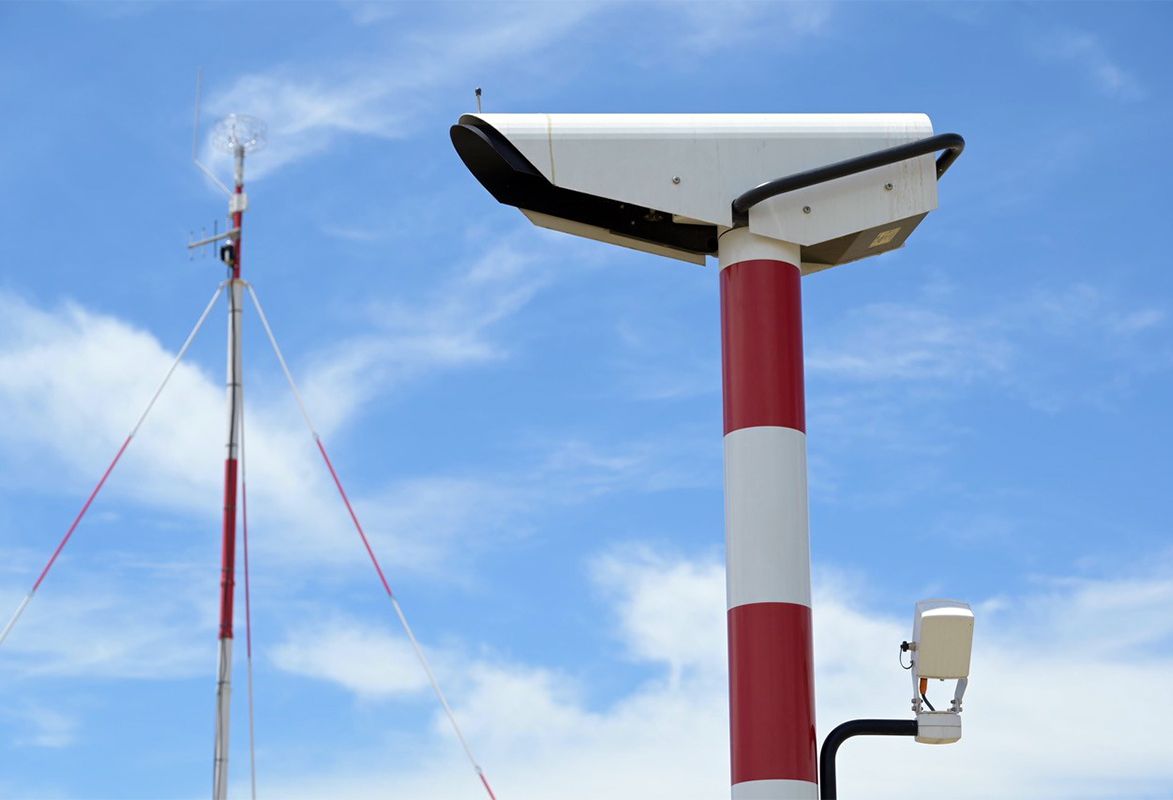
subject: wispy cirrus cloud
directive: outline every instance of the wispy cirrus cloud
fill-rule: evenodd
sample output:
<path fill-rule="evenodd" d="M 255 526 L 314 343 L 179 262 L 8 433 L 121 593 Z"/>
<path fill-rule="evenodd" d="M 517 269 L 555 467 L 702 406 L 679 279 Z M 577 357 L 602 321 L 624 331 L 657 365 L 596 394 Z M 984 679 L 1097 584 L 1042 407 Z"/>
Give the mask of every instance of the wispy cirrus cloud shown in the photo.
<path fill-rule="evenodd" d="M 571 3 L 436 4 L 427 12 L 424 6 L 358 2 L 344 5 L 355 24 L 367 30 L 394 23 L 401 35 L 389 55 L 383 46 L 345 60 L 321 63 L 314 66 L 284 64 L 238 77 L 230 86 L 210 94 L 206 104 L 210 114 L 244 113 L 264 119 L 269 125 L 269 144 L 251 158 L 250 173 L 256 179 L 326 150 L 349 134 L 395 140 L 412 130 L 425 115 L 440 107 L 446 92 L 470 93 L 477 82 L 475 76 L 524 59 L 554 63 L 560 47 L 581 32 L 585 24 L 608 13 L 629 18 L 638 7 L 659 33 L 669 29 L 681 42 L 671 57 L 684 53 L 710 52 L 740 45 L 747 39 L 768 35 L 794 41 L 823 32 L 833 12 L 831 4 L 804 0 L 780 3 L 733 2 L 715 6 L 693 2 L 669 2 L 643 8 L 610 0 L 589 0 Z M 228 156 L 214 151 L 206 142 L 202 158 L 225 172 L 230 168 Z M 527 82 L 558 80 L 568 71 L 550 68 L 527 75 Z"/>
<path fill-rule="evenodd" d="M 207 666 L 207 642 L 214 641 L 216 617 L 215 600 L 205 590 L 204 574 L 193 562 L 144 562 L 115 551 L 104 555 L 102 570 L 71 571 L 62 586 L 63 574 L 50 577 L 4 645 L 0 668 L 12 682 L 44 681 L 56 678 L 79 680 L 131 679 L 164 681 L 202 674 Z M 15 607 L 28 587 L 8 580 L 0 588 L 0 602 L 5 610 Z"/>
<path fill-rule="evenodd" d="M 682 45 L 688 49 L 704 52 L 741 44 L 758 37 L 768 37 L 785 45 L 822 32 L 832 17 L 833 7 L 831 3 L 805 0 L 771 3 L 747 2 L 743 0 L 714 4 L 685 1 L 664 4 L 673 12 L 674 21 L 682 29 Z"/>
<path fill-rule="evenodd" d="M 253 157 L 250 173 L 257 178 L 324 151 L 345 134 L 394 139 L 405 134 L 423 114 L 435 108 L 442 93 L 473 73 L 505 60 L 513 60 L 555 47 L 574 27 L 610 4 L 598 1 L 569 3 L 516 3 L 500 5 L 418 6 L 397 7 L 359 3 L 349 6 L 355 22 L 368 27 L 393 21 L 401 27 L 399 41 L 389 52 L 382 48 L 344 61 L 307 65 L 283 65 L 239 77 L 227 88 L 211 94 L 206 104 L 210 114 L 246 113 L 266 120 L 270 133 L 268 146 Z M 205 158 L 224 170 L 228 165 L 227 156 L 205 147 Z"/>
<path fill-rule="evenodd" d="M 1077 283 L 1059 291 L 1035 290 L 973 309 L 950 288 L 900 302 L 876 302 L 839 310 L 832 318 L 822 319 L 807 340 L 808 427 L 813 433 L 811 491 L 818 497 L 844 499 L 849 485 L 858 500 L 886 505 L 934 485 L 936 492 L 952 490 L 940 483 L 947 457 L 984 425 L 964 404 L 998 398 L 1021 406 L 1024 413 L 1051 416 L 1078 409 L 1112 412 L 1173 367 L 1173 350 L 1168 341 L 1169 312 L 1159 298 L 1124 298 L 1108 289 Z M 845 464 L 859 463 L 860 443 L 867 441 L 869 457 L 898 459 L 903 478 L 899 481 L 882 480 L 883 472 L 845 473 Z M 964 530 L 981 516 L 981 505 L 967 508 Z M 831 452 L 852 452 L 852 459 L 827 458 Z"/>
<path fill-rule="evenodd" d="M 354 22 L 360 25 L 369 25 L 382 23 L 388 20 L 399 18 L 404 14 L 405 9 L 403 5 L 383 0 L 343 0 L 340 4 L 350 15 Z"/>
<path fill-rule="evenodd" d="M 1173 351 L 1152 339 L 1167 326 L 1169 311 L 1158 303 L 1125 301 L 1100 288 L 1087 284 L 1074 284 L 1061 291 L 1036 291 L 978 312 L 960 308 L 947 297 L 900 303 L 890 302 L 874 303 L 851 309 L 821 332 L 806 361 L 809 372 L 817 379 L 899 387 L 914 384 L 950 391 L 980 381 L 1022 392 L 1031 401 L 1047 407 L 1061 400 L 1051 391 L 1055 370 L 1063 367 L 1049 357 L 1056 346 L 1084 354 L 1079 361 L 1064 360 L 1063 364 L 1086 372 L 1091 362 L 1112 373 L 1141 373 L 1173 366 Z M 1067 398 L 1069 402 L 1103 399 L 1087 397 Z"/>
<path fill-rule="evenodd" d="M 80 723 L 77 716 L 48 706 L 27 701 L 9 709 L 6 715 L 15 720 L 22 730 L 15 741 L 16 746 L 56 749 L 65 748 L 74 743 Z"/>
<path fill-rule="evenodd" d="M 807 412 L 834 424 L 823 426 L 827 431 L 842 429 L 844 420 L 856 420 L 847 427 L 855 431 L 876 415 L 929 398 L 936 404 L 942 396 L 957 397 L 984 387 L 1012 394 L 1041 409 L 1053 410 L 1081 403 L 1108 404 L 1135 380 L 1173 367 L 1173 352 L 1166 335 L 1173 310 L 1158 298 L 1126 298 L 1104 287 L 1078 282 L 1056 290 L 1038 289 L 996 300 L 981 309 L 970 306 L 951 285 L 932 288 L 909 299 L 873 302 L 839 308 L 807 329 L 805 365 L 810 393 Z M 720 392 L 720 362 L 715 347 L 697 348 L 691 331 L 683 323 L 658 320 L 653 313 L 622 319 L 617 326 L 618 357 L 613 365 L 627 394 L 655 401 Z M 1101 375 L 1077 396 L 1065 392 L 1073 370 Z M 695 325 L 695 310 L 690 307 L 676 315 Z"/>
<path fill-rule="evenodd" d="M 1114 99 L 1128 102 L 1143 100 L 1148 93 L 1135 74 L 1120 63 L 1109 51 L 1101 36 L 1087 31 L 1063 30 L 1046 37 L 1036 46 L 1042 58 L 1072 64 L 1080 70 L 1099 92 Z"/>
<path fill-rule="evenodd" d="M 374 393 L 390 391 L 422 375 L 503 360 L 509 356 L 508 347 L 493 337 L 493 327 L 521 311 L 551 280 L 550 272 L 542 268 L 547 254 L 535 247 L 518 247 L 508 238 L 490 244 L 477 259 L 431 289 L 426 298 L 404 298 L 371 301 L 363 312 L 370 322 L 370 332 L 330 344 L 309 357 L 303 389 L 315 412 L 316 421 L 325 432 L 333 429 L 344 419 L 350 419 Z"/>

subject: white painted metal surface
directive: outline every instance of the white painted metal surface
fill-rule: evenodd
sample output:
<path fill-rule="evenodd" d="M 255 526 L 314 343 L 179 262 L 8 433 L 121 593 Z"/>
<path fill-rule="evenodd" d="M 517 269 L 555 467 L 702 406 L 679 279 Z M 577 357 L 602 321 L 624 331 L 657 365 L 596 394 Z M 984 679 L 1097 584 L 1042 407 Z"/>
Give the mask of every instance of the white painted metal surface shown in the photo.
<path fill-rule="evenodd" d="M 727 607 L 764 602 L 784 602 L 811 606 L 808 519 L 806 437 L 801 431 L 783 427 L 764 426 L 735 430 L 725 436 L 725 477 L 727 557 Z"/>
<path fill-rule="evenodd" d="M 818 788 L 817 784 L 805 781 L 787 780 L 761 780 L 743 782 L 732 785 L 732 800 L 816 800 L 818 796 Z"/>
<path fill-rule="evenodd" d="M 926 155 L 792 192 L 764 201 L 749 211 L 749 229 L 758 234 L 809 245 L 927 213 L 937 207 L 937 181 L 934 155 Z M 872 152 L 892 145 L 882 145 L 865 151 Z M 924 136 L 914 137 L 911 141 L 933 135 L 930 129 Z M 890 240 L 898 230 L 888 235 Z"/>
<path fill-rule="evenodd" d="M 801 249 L 798 245 L 758 235 L 743 229 L 725 231 L 719 238 L 718 258 L 720 268 L 724 269 L 732 264 L 747 260 L 768 259 L 778 260 L 799 266 L 801 258 Z"/>
<path fill-rule="evenodd" d="M 539 171 L 556 186 L 668 212 L 681 218 L 729 228 L 733 224 L 731 203 L 738 195 L 764 182 L 931 136 L 933 132 L 928 116 L 920 114 L 466 114 L 461 120 L 479 119 L 502 134 Z M 755 233 L 807 246 L 933 210 L 937 203 L 934 157 L 923 157 L 802 190 L 764 202 L 750 212 L 749 227 Z"/>
<path fill-rule="evenodd" d="M 227 800 L 228 795 L 230 734 L 232 648 L 233 639 L 229 638 L 220 638 L 218 647 L 219 651 L 218 668 L 213 787 L 213 800 Z"/>

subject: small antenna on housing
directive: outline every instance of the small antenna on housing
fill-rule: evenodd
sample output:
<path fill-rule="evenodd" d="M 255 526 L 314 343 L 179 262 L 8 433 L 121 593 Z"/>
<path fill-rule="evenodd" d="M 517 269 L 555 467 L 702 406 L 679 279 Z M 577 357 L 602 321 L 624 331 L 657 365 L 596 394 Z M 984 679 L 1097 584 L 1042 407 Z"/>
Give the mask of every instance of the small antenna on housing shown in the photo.
<path fill-rule="evenodd" d="M 478 114 L 482 112 L 482 87 L 476 87 L 475 90 L 476 105 Z"/>
<path fill-rule="evenodd" d="M 231 190 L 207 167 L 198 160 L 198 145 L 200 122 L 200 113 L 202 82 L 202 69 L 198 69 L 197 73 L 192 145 L 192 160 L 196 167 L 202 172 L 222 191 L 227 195 L 232 195 Z"/>

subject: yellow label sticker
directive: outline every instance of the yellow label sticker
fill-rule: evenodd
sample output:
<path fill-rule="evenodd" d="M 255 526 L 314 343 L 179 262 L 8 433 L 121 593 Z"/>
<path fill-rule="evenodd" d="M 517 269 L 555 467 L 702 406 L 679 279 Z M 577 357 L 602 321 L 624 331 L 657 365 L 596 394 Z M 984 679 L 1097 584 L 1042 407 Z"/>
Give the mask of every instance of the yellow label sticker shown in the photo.
<path fill-rule="evenodd" d="M 873 240 L 869 246 L 869 249 L 888 244 L 893 241 L 902 228 L 899 227 L 880 232 Z"/>

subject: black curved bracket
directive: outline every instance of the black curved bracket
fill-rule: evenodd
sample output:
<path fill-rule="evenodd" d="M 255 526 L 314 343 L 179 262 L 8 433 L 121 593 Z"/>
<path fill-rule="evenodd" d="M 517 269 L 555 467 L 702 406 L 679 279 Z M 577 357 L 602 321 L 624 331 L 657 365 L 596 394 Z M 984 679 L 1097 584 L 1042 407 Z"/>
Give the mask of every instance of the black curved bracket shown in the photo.
<path fill-rule="evenodd" d="M 962 153 L 966 142 L 961 135 L 954 133 L 945 133 L 827 165 L 763 183 L 737 197 L 732 204 L 734 223 L 738 227 L 747 224 L 749 210 L 754 206 L 775 196 L 935 152 L 945 150 L 936 162 L 936 175 L 939 180 Z"/>
<path fill-rule="evenodd" d="M 840 745 L 848 738 L 862 735 L 885 736 L 916 736 L 918 732 L 918 724 L 916 720 L 859 719 L 846 722 L 838 726 L 827 735 L 820 752 L 820 800 L 837 800 L 837 784 L 835 758 Z"/>

